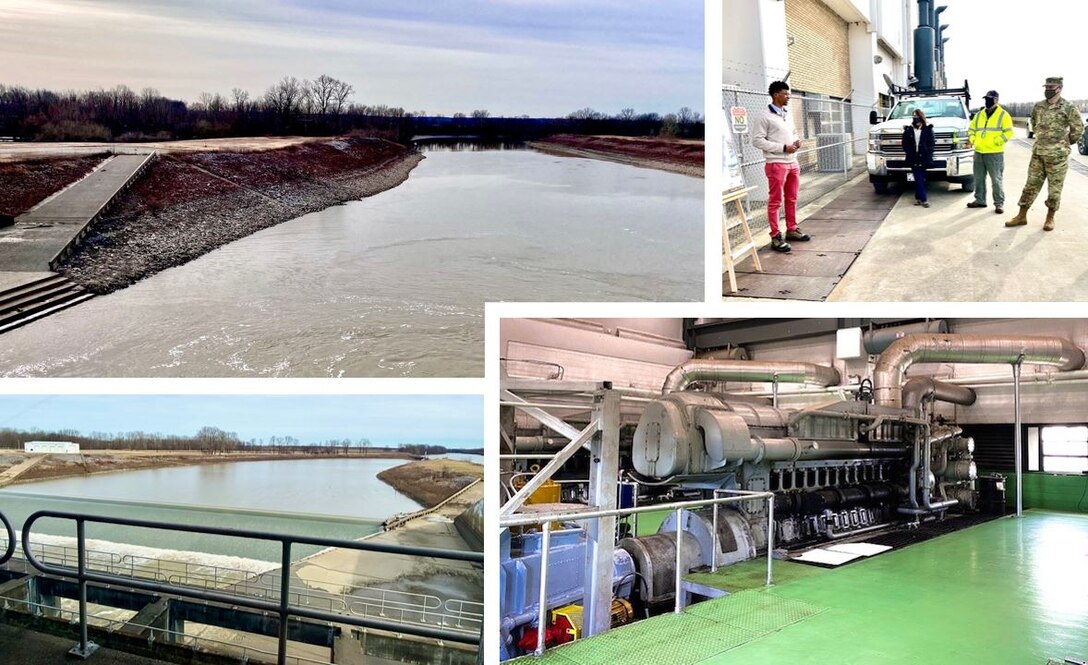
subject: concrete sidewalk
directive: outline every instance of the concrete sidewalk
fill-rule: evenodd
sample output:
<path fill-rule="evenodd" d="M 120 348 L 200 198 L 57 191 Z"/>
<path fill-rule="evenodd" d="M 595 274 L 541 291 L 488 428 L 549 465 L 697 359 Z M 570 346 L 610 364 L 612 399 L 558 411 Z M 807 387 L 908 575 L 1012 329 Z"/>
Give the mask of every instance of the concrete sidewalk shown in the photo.
<path fill-rule="evenodd" d="M 1088 300 L 1088 266 L 1081 261 L 1088 253 L 1088 170 L 1079 164 L 1069 170 L 1055 230 L 1049 233 L 1041 230 L 1046 214 L 1044 189 L 1029 212 L 1029 225 L 1009 229 L 1002 225 L 1018 211 L 1017 203 L 1025 182 L 1031 151 L 1029 141 L 1013 141 L 1006 149 L 1005 188 L 1006 192 L 1005 215 L 995 215 L 991 197 L 988 209 L 966 209 L 973 195 L 937 182 L 929 187 L 930 209 L 913 206 L 913 196 L 905 193 L 827 300 L 836 301 L 982 301 L 1015 302 Z M 1018 137 L 1025 138 L 1025 131 L 1017 129 Z"/>
<path fill-rule="evenodd" d="M 77 629 L 73 627 L 73 637 L 64 638 L 37 632 L 24 628 L 0 623 L 0 661 L 8 665 L 60 665 L 77 661 L 66 654 L 78 642 Z M 104 648 L 97 651 L 89 662 L 113 665 L 157 665 L 168 662 L 150 658 L 128 654 L 111 649 Z"/>

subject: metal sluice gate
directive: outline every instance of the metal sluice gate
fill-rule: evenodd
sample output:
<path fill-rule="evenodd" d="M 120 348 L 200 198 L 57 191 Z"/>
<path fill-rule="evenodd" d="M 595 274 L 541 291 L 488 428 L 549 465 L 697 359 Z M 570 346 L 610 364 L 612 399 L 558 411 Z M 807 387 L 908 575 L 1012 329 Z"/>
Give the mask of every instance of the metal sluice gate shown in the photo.
<path fill-rule="evenodd" d="M 250 610 L 275 614 L 278 618 L 278 648 L 276 656 L 278 665 L 286 665 L 289 620 L 294 618 L 341 624 L 481 647 L 482 633 L 348 614 L 341 614 L 291 604 L 291 554 L 293 544 L 459 561 L 483 565 L 484 553 L 382 543 L 287 535 L 262 531 L 185 525 L 165 522 L 87 515 L 68 512 L 43 510 L 35 512 L 26 519 L 21 532 L 22 555 L 29 567 L 43 574 L 74 581 L 78 588 L 79 618 L 79 643 L 70 653 L 83 659 L 89 656 L 98 648 L 89 638 L 87 604 L 87 584 L 113 585 L 192 600 L 222 603 Z M 281 562 L 278 601 L 143 579 L 88 569 L 85 527 L 88 523 L 278 542 L 281 548 Z M 46 564 L 35 556 L 31 542 L 32 527 L 40 518 L 75 521 L 77 558 L 75 567 Z M 16 554 L 15 530 L 8 517 L 0 510 L 0 521 L 6 534 L 7 544 L 0 556 L 0 566 L 6 565 Z"/>

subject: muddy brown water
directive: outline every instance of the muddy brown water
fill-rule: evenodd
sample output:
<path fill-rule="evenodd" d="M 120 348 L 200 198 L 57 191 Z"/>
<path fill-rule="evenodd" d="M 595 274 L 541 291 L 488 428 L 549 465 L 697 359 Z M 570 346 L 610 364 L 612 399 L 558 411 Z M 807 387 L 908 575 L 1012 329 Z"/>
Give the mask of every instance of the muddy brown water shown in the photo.
<path fill-rule="evenodd" d="M 603 161 L 552 156 L 526 149 L 427 149 L 427 157 L 401 186 L 368 199 L 326 209 L 265 230 L 126 288 L 0 336 L 0 376 L 479 376 L 483 374 L 484 301 L 697 301 L 703 298 L 703 180 Z"/>

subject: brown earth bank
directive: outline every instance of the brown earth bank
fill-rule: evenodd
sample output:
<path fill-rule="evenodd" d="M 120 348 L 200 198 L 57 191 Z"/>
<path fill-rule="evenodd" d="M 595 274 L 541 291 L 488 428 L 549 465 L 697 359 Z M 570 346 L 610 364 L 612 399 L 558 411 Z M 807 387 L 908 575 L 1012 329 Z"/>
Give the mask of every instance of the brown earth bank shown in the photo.
<path fill-rule="evenodd" d="M 381 139 L 347 137 L 303 143 L 278 149 L 249 152 L 216 151 L 164 154 L 105 217 L 93 225 L 88 236 L 59 271 L 89 290 L 100 294 L 117 290 L 170 267 L 177 266 L 262 229 L 335 205 L 379 193 L 403 183 L 423 156 L 402 145 Z"/>
<path fill-rule="evenodd" d="M 431 459 L 407 463 L 380 472 L 377 477 L 426 508 L 433 507 L 476 480 L 483 477 L 483 466 L 462 460 L 438 459 Z"/>
<path fill-rule="evenodd" d="M 704 141 L 651 137 L 597 136 L 573 135 L 556 135 L 528 144 L 533 148 L 554 154 L 602 159 L 638 166 L 679 173 L 695 177 L 704 177 Z"/>
<path fill-rule="evenodd" d="M 100 154 L 78 157 L 52 158 L 13 162 L 0 162 L 0 214 L 17 216 L 27 211 L 44 199 L 80 179 L 89 173 L 103 161 L 108 155 L 104 152 Z"/>
<path fill-rule="evenodd" d="M 364 455 L 356 452 L 348 454 L 237 453 L 212 454 L 195 451 L 108 451 L 68 455 L 52 454 L 46 459 L 20 475 L 13 481 L 12 485 L 40 480 L 65 478 L 112 472 L 234 462 L 333 458 L 402 459 L 412 459 L 410 455 L 389 451 L 375 451 Z M 12 451 L 0 451 L 0 474 L 27 459 L 30 455 Z"/>

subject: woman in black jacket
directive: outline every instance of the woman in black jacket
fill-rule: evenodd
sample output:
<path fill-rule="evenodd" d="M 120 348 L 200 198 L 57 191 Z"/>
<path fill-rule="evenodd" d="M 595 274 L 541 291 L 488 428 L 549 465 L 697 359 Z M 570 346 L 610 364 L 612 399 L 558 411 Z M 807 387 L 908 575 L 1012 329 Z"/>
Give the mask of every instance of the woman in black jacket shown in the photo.
<path fill-rule="evenodd" d="M 935 138 L 933 128 L 926 120 L 925 113 L 920 109 L 915 109 L 911 124 L 905 127 L 903 137 L 903 145 L 906 155 L 906 163 L 912 170 L 914 176 L 916 195 L 916 204 L 928 208 L 925 179 L 926 175 L 926 169 L 932 166 L 935 146 Z"/>

